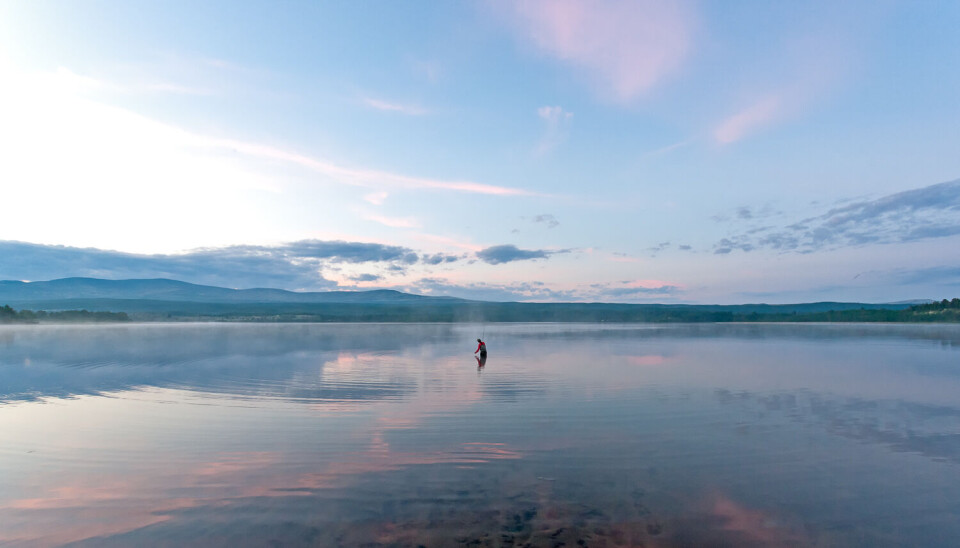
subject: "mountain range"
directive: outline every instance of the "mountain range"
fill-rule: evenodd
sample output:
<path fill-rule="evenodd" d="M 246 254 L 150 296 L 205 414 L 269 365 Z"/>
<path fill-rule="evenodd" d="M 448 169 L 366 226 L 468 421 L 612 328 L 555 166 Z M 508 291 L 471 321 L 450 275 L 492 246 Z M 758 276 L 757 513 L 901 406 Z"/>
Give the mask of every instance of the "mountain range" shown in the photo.
<path fill-rule="evenodd" d="M 76 277 L 44 281 L 31 282 L 15 281 L 0 281 L 0 302 L 34 302 L 69 299 L 125 299 L 220 303 L 405 303 L 429 300 L 462 300 L 449 297 L 429 297 L 391 290 L 303 292 L 268 288 L 234 289 L 203 285 L 168 279 L 137 279 L 115 280 Z"/>
<path fill-rule="evenodd" d="M 425 296 L 390 290 L 302 292 L 268 288 L 236 289 L 202 285 L 167 279 L 141 279 L 111 280 L 92 278 L 65 278 L 48 281 L 0 281 L 0 305 L 7 304 L 15 308 L 37 310 L 79 310 L 125 312 L 135 319 L 148 320 L 375 321 L 576 321 L 651 322 L 754 321 L 767 318 L 790 322 L 789 316 L 861 311 L 898 311 L 907 309 L 918 301 L 891 303 L 822 302 L 789 304 L 698 305 L 595 303 L 534 303 L 474 301 L 450 297 Z"/>

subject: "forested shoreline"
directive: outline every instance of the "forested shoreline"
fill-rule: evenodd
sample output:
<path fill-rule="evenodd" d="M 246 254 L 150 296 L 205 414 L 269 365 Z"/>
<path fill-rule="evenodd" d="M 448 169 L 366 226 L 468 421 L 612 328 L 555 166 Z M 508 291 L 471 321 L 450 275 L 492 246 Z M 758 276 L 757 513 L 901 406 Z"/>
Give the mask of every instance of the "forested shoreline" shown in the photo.
<path fill-rule="evenodd" d="M 131 322 L 129 315 L 124 312 L 117 312 L 78 310 L 47 311 L 43 310 L 34 311 L 27 309 L 15 310 L 8 305 L 0 306 L 0 324 L 19 324 L 54 323 L 95 323 L 118 322 Z"/>
<path fill-rule="evenodd" d="M 415 305 L 403 304 L 351 304 L 335 303 L 322 305 L 294 306 L 265 303 L 206 308 L 204 303 L 195 303 L 180 310 L 152 312 L 131 308 L 126 311 L 57 310 L 53 311 L 23 309 L 17 310 L 8 305 L 0 307 L 0 324 L 65 323 L 98 323 L 140 321 L 149 322 L 219 321 L 234 322 L 381 322 L 398 323 L 421 322 L 484 322 L 699 323 L 761 322 L 796 323 L 820 322 L 835 323 L 960 323 L 960 297 L 898 309 L 874 308 L 863 308 L 804 312 L 793 312 L 754 310 L 748 312 L 737 306 L 701 305 L 635 305 L 592 303 L 461 303 Z M 116 308 L 125 308 L 115 301 Z"/>

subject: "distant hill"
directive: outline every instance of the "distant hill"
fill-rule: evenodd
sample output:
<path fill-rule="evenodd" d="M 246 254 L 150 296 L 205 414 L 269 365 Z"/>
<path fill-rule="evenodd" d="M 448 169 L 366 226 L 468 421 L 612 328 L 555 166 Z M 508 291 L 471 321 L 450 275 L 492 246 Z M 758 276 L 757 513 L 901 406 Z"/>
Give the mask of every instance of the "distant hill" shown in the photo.
<path fill-rule="evenodd" d="M 168 279 L 109 280 L 90 278 L 67 278 L 37 282 L 0 281 L 0 305 L 8 304 L 17 309 L 57 311 L 68 310 L 86 310 L 98 312 L 125 312 L 134 320 L 322 321 L 452 322 L 469 321 L 515 322 L 684 322 L 775 321 L 899 321 L 896 312 L 910 309 L 911 303 L 859 303 L 825 302 L 788 304 L 700 305 L 593 303 L 533 303 L 473 301 L 448 297 L 423 296 L 390 290 L 355 291 L 299 292 L 265 288 L 239 290 L 194 284 Z"/>
<path fill-rule="evenodd" d="M 405 303 L 430 300 L 463 301 L 449 297 L 430 297 L 388 290 L 308 292 L 297 292 L 271 288 L 233 289 L 195 284 L 169 279 L 142 279 L 112 280 L 79 277 L 36 282 L 0 281 L 0 304 L 77 299 L 121 299 L 218 303 Z"/>

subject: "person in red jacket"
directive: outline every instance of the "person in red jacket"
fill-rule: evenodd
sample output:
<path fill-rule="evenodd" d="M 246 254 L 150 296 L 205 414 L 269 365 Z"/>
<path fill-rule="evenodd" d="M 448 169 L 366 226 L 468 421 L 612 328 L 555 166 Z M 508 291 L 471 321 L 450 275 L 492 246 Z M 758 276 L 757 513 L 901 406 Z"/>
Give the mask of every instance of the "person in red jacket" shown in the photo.
<path fill-rule="evenodd" d="M 475 354 L 479 353 L 481 358 L 486 358 L 487 354 L 487 350 L 486 347 L 485 342 L 478 338 L 477 340 L 478 344 L 477 351 L 476 349 Z"/>

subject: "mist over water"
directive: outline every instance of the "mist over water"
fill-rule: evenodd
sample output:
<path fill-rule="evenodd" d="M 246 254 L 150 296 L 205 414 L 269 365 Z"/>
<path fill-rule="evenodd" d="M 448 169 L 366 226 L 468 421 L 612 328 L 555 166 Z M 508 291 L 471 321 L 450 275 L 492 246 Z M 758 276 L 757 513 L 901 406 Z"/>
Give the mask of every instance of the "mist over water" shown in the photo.
<path fill-rule="evenodd" d="M 0 335 L 0 544 L 103 546 L 160 545 L 479 546 L 637 546 L 955 546 L 960 538 L 960 331 L 959 326 L 870 325 L 322 324 L 163 324 L 110 326 L 2 326 Z M 482 332 L 491 354 L 482 368 L 472 353 Z"/>

